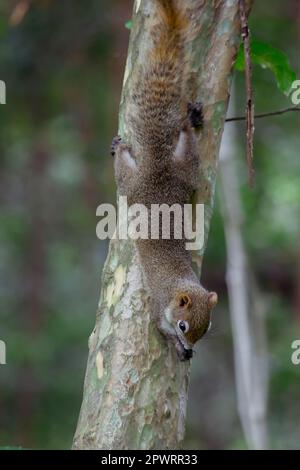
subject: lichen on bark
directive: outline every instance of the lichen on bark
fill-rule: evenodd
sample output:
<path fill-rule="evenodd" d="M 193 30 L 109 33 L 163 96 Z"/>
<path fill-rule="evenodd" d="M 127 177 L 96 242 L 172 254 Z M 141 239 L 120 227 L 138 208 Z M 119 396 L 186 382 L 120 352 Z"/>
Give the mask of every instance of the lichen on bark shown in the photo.
<path fill-rule="evenodd" d="M 181 446 L 184 435 L 190 364 L 180 362 L 173 347 L 168 344 L 157 330 L 151 318 L 147 291 L 144 285 L 138 260 L 133 242 L 129 240 L 112 240 L 102 275 L 101 291 L 95 327 L 89 339 L 89 352 L 82 405 L 73 444 L 73 449 L 175 449 Z M 213 205 L 218 155 L 230 88 L 232 69 L 239 41 L 238 0 L 187 0 L 179 3 L 186 9 L 190 33 L 186 56 L 189 72 L 190 98 L 203 102 L 205 124 L 199 143 L 199 154 L 201 158 L 201 184 L 196 196 L 197 202 L 205 204 L 205 238 L 207 239 Z M 137 72 L 137 62 L 146 61 L 150 33 L 155 24 L 154 0 L 137 0 L 134 4 L 131 36 L 124 79 L 119 118 L 119 133 L 129 143 L 133 137 L 124 117 L 127 108 L 130 104 L 130 90 Z M 201 267 L 203 251 L 195 257 L 196 264 Z M 202 360 L 197 355 L 195 360 Z"/>

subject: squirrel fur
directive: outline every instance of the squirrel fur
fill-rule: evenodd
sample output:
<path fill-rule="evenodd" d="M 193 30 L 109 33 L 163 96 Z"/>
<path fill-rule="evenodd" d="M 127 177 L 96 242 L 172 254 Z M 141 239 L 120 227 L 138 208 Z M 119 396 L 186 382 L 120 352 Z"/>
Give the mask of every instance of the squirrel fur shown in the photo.
<path fill-rule="evenodd" d="M 180 204 L 182 208 L 188 202 L 199 185 L 199 157 L 197 149 L 196 133 L 202 122 L 202 108 L 200 103 L 189 104 L 185 92 L 186 81 L 184 51 L 187 34 L 187 19 L 180 9 L 180 1 L 172 0 L 154 0 L 157 21 L 151 36 L 152 43 L 146 62 L 140 65 L 130 100 L 132 104 L 126 117 L 128 124 L 132 130 L 133 140 L 131 145 L 126 144 L 118 137 L 113 140 L 112 151 L 114 158 L 116 180 L 120 195 L 126 196 L 130 205 L 137 203 L 143 204 L 150 209 L 151 204 Z M 175 347 L 181 360 L 187 360 L 192 357 L 194 343 L 203 336 L 210 326 L 211 312 L 217 301 L 217 294 L 206 290 L 200 283 L 192 268 L 191 254 L 185 249 L 185 239 L 164 239 L 160 236 L 158 240 L 148 239 L 137 239 L 136 244 L 143 272 L 150 295 L 152 313 L 159 329 Z"/>

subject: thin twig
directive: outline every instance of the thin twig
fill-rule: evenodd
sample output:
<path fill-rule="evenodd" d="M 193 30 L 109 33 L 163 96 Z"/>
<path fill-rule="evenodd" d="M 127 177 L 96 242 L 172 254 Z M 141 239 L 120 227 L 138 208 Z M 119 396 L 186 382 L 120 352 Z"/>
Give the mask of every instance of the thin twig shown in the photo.
<path fill-rule="evenodd" d="M 254 107 L 253 98 L 252 75 L 252 67 L 250 55 L 250 39 L 245 2 L 244 0 L 240 0 L 239 6 L 240 6 L 241 34 L 244 46 L 245 68 L 246 91 L 247 99 L 246 109 L 247 147 L 247 156 L 248 170 L 249 186 L 253 188 L 254 179 L 253 156 L 254 123 Z"/>
<path fill-rule="evenodd" d="M 271 112 L 263 113 L 255 115 L 254 116 L 255 119 L 263 118 L 271 116 L 280 115 L 290 112 L 297 111 L 295 112 L 300 111 L 300 108 L 298 107 L 290 107 Z M 238 117 L 234 117 L 228 118 L 224 121 L 226 122 L 228 122 L 241 121 L 246 120 L 246 116 L 236 116 Z"/>

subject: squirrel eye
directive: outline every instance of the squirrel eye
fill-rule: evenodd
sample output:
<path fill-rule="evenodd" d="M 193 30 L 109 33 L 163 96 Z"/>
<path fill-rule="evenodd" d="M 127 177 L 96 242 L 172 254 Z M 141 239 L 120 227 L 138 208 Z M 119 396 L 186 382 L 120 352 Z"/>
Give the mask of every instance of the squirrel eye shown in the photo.
<path fill-rule="evenodd" d="M 177 324 L 179 329 L 184 333 L 185 333 L 189 330 L 189 326 L 188 322 L 187 322 L 183 320 L 179 320 Z"/>

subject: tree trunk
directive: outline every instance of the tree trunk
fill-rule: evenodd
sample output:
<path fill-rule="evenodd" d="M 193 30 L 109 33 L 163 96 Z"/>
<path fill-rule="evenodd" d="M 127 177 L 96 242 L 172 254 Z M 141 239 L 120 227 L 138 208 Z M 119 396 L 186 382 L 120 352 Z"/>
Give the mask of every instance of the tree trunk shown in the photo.
<path fill-rule="evenodd" d="M 148 295 L 142 280 L 141 271 L 133 242 L 129 240 L 115 240 L 110 243 L 109 253 L 103 271 L 101 292 L 95 327 L 89 339 L 89 355 L 85 380 L 82 406 L 73 445 L 73 449 L 174 449 L 179 447 L 184 435 L 188 384 L 190 366 L 179 361 L 173 347 L 169 346 L 157 330 L 150 316 Z M 201 157 L 201 185 L 197 194 L 197 203 L 205 203 L 205 234 L 207 238 L 213 205 L 217 160 L 230 89 L 232 68 L 240 39 L 239 0 L 187 0 L 179 3 L 186 11 L 190 29 L 190 40 L 186 55 L 186 60 L 189 70 L 190 100 L 203 102 L 205 125 L 199 141 L 199 153 Z M 156 22 L 153 0 L 135 0 L 132 28 L 119 115 L 119 133 L 128 143 L 134 138 L 124 119 L 126 109 L 130 104 L 130 89 L 137 71 L 137 62 L 147 61 L 147 49 L 151 43 L 148 38 Z M 200 270 L 203 251 L 194 258 Z"/>
<path fill-rule="evenodd" d="M 235 155 L 236 130 L 235 123 L 229 123 L 223 135 L 220 156 L 220 168 L 221 198 L 227 253 L 227 273 L 226 280 L 228 289 L 233 338 L 238 409 L 247 444 L 250 449 L 264 449 L 268 447 L 267 425 L 266 421 L 268 382 L 267 351 L 267 342 L 265 328 L 265 316 L 266 310 L 262 296 L 256 284 L 249 260 L 243 237 L 243 217 L 240 192 L 240 188 Z M 235 107 L 231 98 L 231 115 L 235 115 Z"/>

